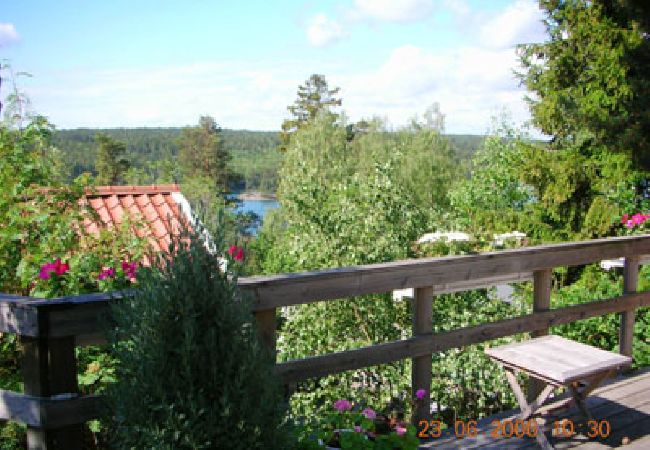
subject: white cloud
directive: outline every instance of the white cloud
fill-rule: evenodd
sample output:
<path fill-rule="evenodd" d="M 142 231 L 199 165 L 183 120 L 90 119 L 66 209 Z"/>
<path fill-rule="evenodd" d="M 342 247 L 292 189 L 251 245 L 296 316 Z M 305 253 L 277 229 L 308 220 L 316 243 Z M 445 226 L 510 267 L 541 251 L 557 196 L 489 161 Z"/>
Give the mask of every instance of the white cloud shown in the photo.
<path fill-rule="evenodd" d="M 336 21 L 329 18 L 323 13 L 313 16 L 307 29 L 307 35 L 310 43 L 317 47 L 323 47 L 331 44 L 347 36 L 341 25 Z"/>
<path fill-rule="evenodd" d="M 19 35 L 16 30 L 14 25 L 10 23 L 0 23 L 0 47 L 4 47 L 16 42 L 20 39 Z"/>
<path fill-rule="evenodd" d="M 60 128 L 91 127 L 179 126 L 195 124 L 200 114 L 211 114 L 222 127 L 267 130 L 278 130 L 287 113 L 286 107 L 295 100 L 297 87 L 311 74 L 304 67 L 304 61 L 296 59 L 279 61 L 226 61 L 142 70 L 80 70 L 51 73 L 45 78 L 35 74 L 40 83 L 28 91 L 34 103 L 35 110 L 47 116 Z M 528 120 L 527 108 L 522 99 L 524 92 L 511 73 L 517 61 L 513 49 L 490 49 L 471 47 L 441 51 L 406 45 L 393 50 L 385 60 L 373 68 L 361 71 L 344 64 L 323 64 L 317 71 L 326 74 L 330 87 L 340 86 L 344 112 L 354 121 L 374 116 L 385 117 L 395 126 L 405 125 L 415 114 L 422 114 L 431 103 L 438 101 L 446 118 L 446 131 L 452 133 L 483 133 L 491 126 L 491 118 L 506 107 L 517 123 Z"/>
<path fill-rule="evenodd" d="M 507 8 L 501 13 L 491 19 L 484 22 L 479 31 L 482 44 L 494 48 L 503 48 L 512 47 L 516 44 L 534 42 L 542 42 L 545 38 L 545 29 L 542 21 L 544 16 L 536 3 L 528 0 L 518 0 Z"/>
<path fill-rule="evenodd" d="M 195 124 L 201 114 L 211 114 L 222 127 L 264 130 L 278 130 L 286 113 L 286 106 L 295 100 L 297 88 L 310 74 L 305 73 L 300 61 L 287 61 L 271 64 L 267 61 L 248 62 L 236 61 L 222 61 L 171 67 L 161 67 L 148 69 L 84 70 L 49 72 L 47 78 L 34 74 L 37 84 L 26 90 L 33 101 L 35 110 L 46 116 L 59 128 L 96 127 L 181 126 Z M 328 66 L 324 66 L 325 73 L 331 73 Z"/>
<path fill-rule="evenodd" d="M 391 22 L 407 22 L 419 20 L 429 15 L 433 10 L 433 0 L 355 0 L 354 14 L 362 18 L 369 18 Z"/>
<path fill-rule="evenodd" d="M 435 101 L 439 102 L 442 111 L 446 116 L 446 131 L 453 133 L 483 133 L 490 127 L 492 117 L 498 114 L 504 107 L 511 112 L 515 121 L 521 124 L 530 118 L 527 108 L 522 100 L 524 92 L 511 72 L 517 61 L 513 49 L 488 49 L 473 47 L 443 51 L 430 51 L 411 45 L 396 48 L 384 63 L 375 70 L 360 74 L 353 74 L 336 81 L 345 88 L 342 94 L 344 108 L 352 120 L 376 115 L 389 118 L 392 124 L 398 126 L 406 124 L 415 114 L 422 114 L 429 105 Z"/>

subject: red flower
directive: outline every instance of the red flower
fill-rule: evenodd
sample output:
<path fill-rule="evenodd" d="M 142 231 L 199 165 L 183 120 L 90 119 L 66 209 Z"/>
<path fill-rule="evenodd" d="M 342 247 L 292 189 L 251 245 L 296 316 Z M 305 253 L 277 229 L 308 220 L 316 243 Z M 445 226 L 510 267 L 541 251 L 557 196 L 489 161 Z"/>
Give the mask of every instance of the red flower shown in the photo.
<path fill-rule="evenodd" d="M 236 245 L 232 245 L 227 251 L 229 255 L 234 256 L 235 253 L 237 252 L 238 248 Z"/>
<path fill-rule="evenodd" d="M 58 276 L 62 275 L 69 271 L 69 264 L 61 262 L 60 258 L 57 258 L 54 263 L 47 263 L 41 266 L 39 274 L 39 278 L 46 280 L 50 279 L 53 272 Z"/>
<path fill-rule="evenodd" d="M 58 257 L 55 263 L 54 270 L 56 274 L 56 275 L 60 276 L 69 271 L 69 267 L 70 268 L 68 263 L 61 263 L 61 261 Z"/>
<path fill-rule="evenodd" d="M 244 258 L 244 253 L 243 248 L 239 248 L 237 252 L 234 257 L 234 260 L 237 261 L 242 261 Z"/>

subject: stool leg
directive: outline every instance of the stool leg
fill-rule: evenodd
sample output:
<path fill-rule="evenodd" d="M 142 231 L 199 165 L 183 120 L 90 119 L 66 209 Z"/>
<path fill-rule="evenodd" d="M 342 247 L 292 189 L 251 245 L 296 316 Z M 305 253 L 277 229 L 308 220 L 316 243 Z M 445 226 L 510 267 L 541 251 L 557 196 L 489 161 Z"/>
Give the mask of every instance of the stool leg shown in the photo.
<path fill-rule="evenodd" d="M 505 367 L 506 376 L 516 398 L 520 406 L 521 412 L 519 416 L 520 419 L 525 419 L 531 416 L 543 403 L 553 390 L 553 385 L 547 385 L 535 400 L 529 405 L 525 396 L 519 384 L 513 371 Z M 547 439 L 542 427 L 538 426 L 538 431 L 536 439 L 542 450 L 552 450 L 554 449 Z"/>

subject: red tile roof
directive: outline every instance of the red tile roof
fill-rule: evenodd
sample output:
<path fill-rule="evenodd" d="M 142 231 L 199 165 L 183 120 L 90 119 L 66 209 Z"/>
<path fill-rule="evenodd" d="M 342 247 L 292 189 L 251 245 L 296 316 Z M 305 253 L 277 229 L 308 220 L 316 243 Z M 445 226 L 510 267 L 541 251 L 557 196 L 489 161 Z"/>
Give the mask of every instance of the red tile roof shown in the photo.
<path fill-rule="evenodd" d="M 84 226 L 89 233 L 98 233 L 100 227 L 109 227 L 118 226 L 123 223 L 125 217 L 134 222 L 140 222 L 146 226 L 136 228 L 136 234 L 140 237 L 147 237 L 154 251 L 167 251 L 173 234 L 178 232 L 180 222 L 188 217 L 189 212 L 182 209 L 189 207 L 181 193 L 178 185 L 125 186 L 100 186 L 88 191 L 82 202 L 88 204 L 98 213 L 101 223 L 97 223 L 89 219 L 84 220 Z"/>

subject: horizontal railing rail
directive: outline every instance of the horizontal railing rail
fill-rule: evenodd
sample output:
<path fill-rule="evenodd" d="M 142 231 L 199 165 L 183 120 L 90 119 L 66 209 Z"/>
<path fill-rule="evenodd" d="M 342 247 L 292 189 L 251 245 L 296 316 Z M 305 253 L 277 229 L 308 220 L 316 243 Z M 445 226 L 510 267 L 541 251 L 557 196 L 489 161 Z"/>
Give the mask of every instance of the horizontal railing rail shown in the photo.
<path fill-rule="evenodd" d="M 631 356 L 635 310 L 650 305 L 650 293 L 636 293 L 639 265 L 650 260 L 644 256 L 650 254 L 650 236 L 632 236 L 547 245 L 471 255 L 426 258 L 318 271 L 238 279 L 242 294 L 249 296 L 261 337 L 268 346 L 275 349 L 277 308 L 410 288 L 414 288 L 413 309 L 413 337 L 350 350 L 279 363 L 276 370 L 287 384 L 307 379 L 409 358 L 413 358 L 412 381 L 414 388 L 431 385 L 431 359 L 433 353 L 521 333 L 546 334 L 549 327 L 612 313 L 621 313 L 620 352 Z M 75 347 L 105 342 L 104 325 L 110 314 L 110 304 L 132 294 L 115 292 L 46 299 L 0 294 L 0 332 L 20 335 L 23 356 L 24 394 L 0 389 L 0 420 L 12 420 L 28 425 L 28 447 L 33 448 L 81 448 L 81 424 L 100 415 L 102 396 L 83 396 L 78 390 Z M 434 334 L 432 319 L 434 295 L 488 287 L 498 284 L 531 280 L 534 287 L 533 312 L 512 318 Z M 584 265 L 602 260 L 624 257 L 624 295 L 551 310 L 550 299 L 551 270 L 556 267 Z M 430 409 L 426 401 L 415 412 L 417 418 L 426 417 Z"/>

